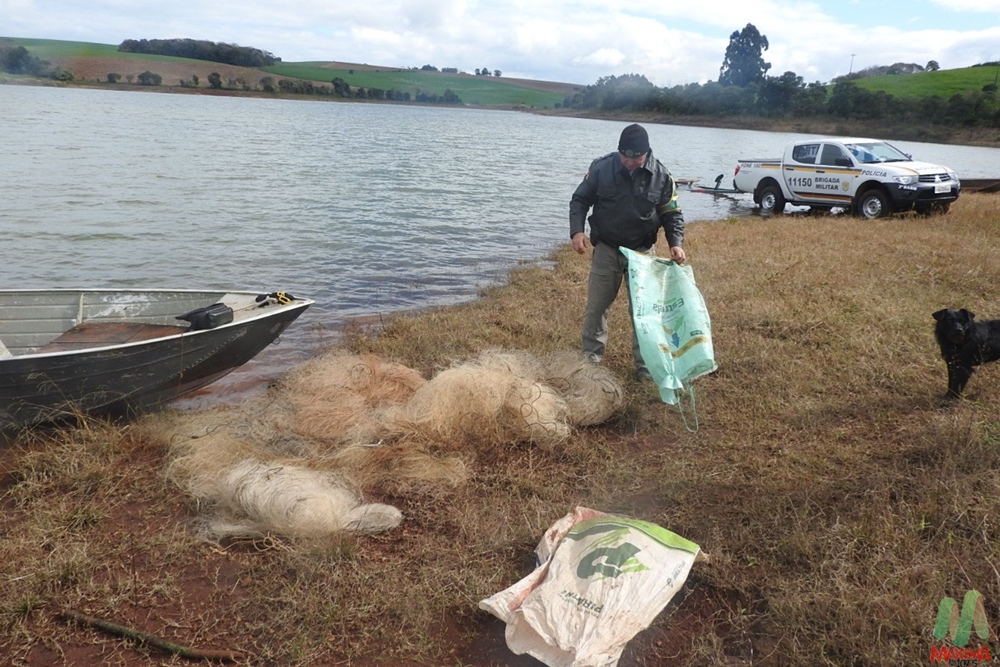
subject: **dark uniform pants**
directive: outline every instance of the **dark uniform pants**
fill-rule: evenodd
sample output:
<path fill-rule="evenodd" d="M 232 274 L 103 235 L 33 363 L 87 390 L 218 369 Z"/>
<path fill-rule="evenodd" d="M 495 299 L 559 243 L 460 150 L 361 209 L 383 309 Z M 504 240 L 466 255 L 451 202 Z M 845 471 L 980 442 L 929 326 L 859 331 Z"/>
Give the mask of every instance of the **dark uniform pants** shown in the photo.
<path fill-rule="evenodd" d="M 624 255 L 615 248 L 598 242 L 593 249 L 592 261 L 589 278 L 587 306 L 583 325 L 582 348 L 584 355 L 592 362 L 599 363 L 604 355 L 608 336 L 607 311 L 616 298 L 626 274 L 628 263 Z M 639 348 L 638 340 L 632 323 L 632 351 L 636 369 L 644 371 L 645 367 Z M 632 305 L 629 297 L 629 308 L 630 324 L 632 320 Z M 649 253 L 651 249 L 637 251 Z M 626 292 L 628 295 L 628 285 L 626 280 Z"/>

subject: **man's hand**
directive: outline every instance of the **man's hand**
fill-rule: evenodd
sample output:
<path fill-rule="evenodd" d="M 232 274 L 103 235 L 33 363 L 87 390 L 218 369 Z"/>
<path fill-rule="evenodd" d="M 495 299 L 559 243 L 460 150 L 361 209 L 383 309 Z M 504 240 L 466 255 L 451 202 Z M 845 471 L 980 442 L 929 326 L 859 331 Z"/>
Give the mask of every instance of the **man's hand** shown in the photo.
<path fill-rule="evenodd" d="M 575 251 L 579 254 L 584 254 L 588 245 L 586 234 L 583 232 L 578 232 L 572 236 L 572 244 Z"/>
<path fill-rule="evenodd" d="M 671 246 L 670 251 L 671 259 L 678 264 L 684 264 L 686 260 L 686 254 L 683 248 L 679 246 Z"/>

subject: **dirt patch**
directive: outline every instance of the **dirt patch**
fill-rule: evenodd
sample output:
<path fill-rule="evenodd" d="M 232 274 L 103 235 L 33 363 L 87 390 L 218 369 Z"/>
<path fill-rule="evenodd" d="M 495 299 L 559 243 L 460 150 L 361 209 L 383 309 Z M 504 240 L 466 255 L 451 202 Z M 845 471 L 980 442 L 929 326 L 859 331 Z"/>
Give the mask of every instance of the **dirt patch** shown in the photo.
<path fill-rule="evenodd" d="M 179 85 L 181 80 L 190 81 L 193 76 L 198 76 L 201 87 L 207 87 L 209 74 L 218 73 L 224 82 L 241 78 L 251 85 L 255 85 L 263 78 L 270 75 L 257 69 L 231 66 L 219 63 L 193 61 L 180 63 L 113 57 L 76 57 L 61 59 L 51 59 L 52 63 L 73 73 L 75 81 L 107 81 L 108 73 L 116 73 L 121 75 L 124 84 L 129 76 L 134 78 L 146 71 L 161 75 L 163 85 Z"/>

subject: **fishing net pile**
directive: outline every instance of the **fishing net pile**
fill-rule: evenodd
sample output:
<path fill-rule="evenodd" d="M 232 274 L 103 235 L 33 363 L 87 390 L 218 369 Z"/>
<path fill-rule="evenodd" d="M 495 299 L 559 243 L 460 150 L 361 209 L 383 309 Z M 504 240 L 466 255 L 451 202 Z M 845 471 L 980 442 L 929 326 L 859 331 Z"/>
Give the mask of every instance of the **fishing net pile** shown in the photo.
<path fill-rule="evenodd" d="M 442 370 L 429 380 L 413 369 L 373 356 L 334 352 L 316 358 L 292 371 L 264 395 L 240 407 L 154 416 L 145 427 L 166 440 L 170 447 L 169 477 L 196 500 L 202 511 L 204 533 L 211 538 L 279 534 L 293 538 L 328 535 L 342 530 L 369 533 L 392 529 L 402 521 L 402 512 L 390 505 L 365 502 L 364 489 L 377 488 L 397 495 L 435 493 L 466 481 L 468 455 L 485 449 L 519 445 L 553 450 L 569 437 L 573 428 L 603 423 L 622 409 L 625 398 L 620 384 L 606 368 L 588 363 L 580 355 L 568 353 L 539 356 L 520 351 L 491 350 Z"/>

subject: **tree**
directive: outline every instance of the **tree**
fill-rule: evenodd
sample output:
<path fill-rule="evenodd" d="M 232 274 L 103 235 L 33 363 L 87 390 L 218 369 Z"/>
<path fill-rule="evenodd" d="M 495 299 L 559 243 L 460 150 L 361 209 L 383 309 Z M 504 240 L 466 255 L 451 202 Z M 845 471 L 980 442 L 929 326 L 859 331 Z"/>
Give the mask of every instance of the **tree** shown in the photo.
<path fill-rule="evenodd" d="M 15 74 L 29 74 L 31 57 L 27 49 L 21 46 L 10 48 L 0 48 L 0 70 Z"/>
<path fill-rule="evenodd" d="M 0 70 L 15 74 L 31 75 L 40 77 L 45 76 L 51 76 L 54 72 L 49 62 L 40 59 L 30 54 L 24 46 L 11 47 L 0 46 Z"/>
<path fill-rule="evenodd" d="M 142 85 L 160 86 L 163 77 L 148 70 L 138 75 L 137 82 Z"/>
<path fill-rule="evenodd" d="M 116 83 L 122 79 L 121 75 L 117 73 L 107 73 L 107 81 L 110 83 Z"/>
<path fill-rule="evenodd" d="M 345 80 L 340 77 L 335 77 L 331 82 L 333 88 L 334 94 L 340 97 L 349 97 L 351 94 L 351 87 Z"/>
<path fill-rule="evenodd" d="M 719 83 L 728 86 L 745 87 L 753 83 L 761 82 L 772 65 L 764 61 L 760 55 L 770 47 L 766 36 L 760 34 L 756 27 L 752 24 L 748 23 L 742 30 L 731 34 L 723 63 L 720 69 Z"/>
<path fill-rule="evenodd" d="M 586 95 L 589 106 L 598 106 L 604 109 L 619 109 L 641 107 L 656 93 L 656 87 L 643 76 L 634 74 L 604 77 L 599 79 L 593 88 L 592 94 Z"/>
<path fill-rule="evenodd" d="M 930 60 L 925 67 L 926 71 L 937 71 L 941 68 L 936 60 Z"/>
<path fill-rule="evenodd" d="M 502 73 L 499 69 L 495 69 L 493 74 L 494 74 L 495 77 L 500 78 L 502 74 Z"/>
<path fill-rule="evenodd" d="M 810 84 L 804 89 L 799 91 L 795 96 L 792 102 L 792 109 L 793 115 L 802 117 L 809 116 L 816 116 L 822 114 L 825 110 L 827 91 L 827 87 L 818 81 Z"/>
<path fill-rule="evenodd" d="M 780 77 L 766 77 L 759 87 L 757 98 L 757 107 L 760 113 L 765 116 L 784 115 L 791 111 L 794 99 L 804 87 L 803 78 L 788 70 Z"/>
<path fill-rule="evenodd" d="M 207 79 L 209 84 L 212 89 L 222 89 L 222 81 L 221 76 L 218 72 L 213 72 L 208 75 Z"/>

